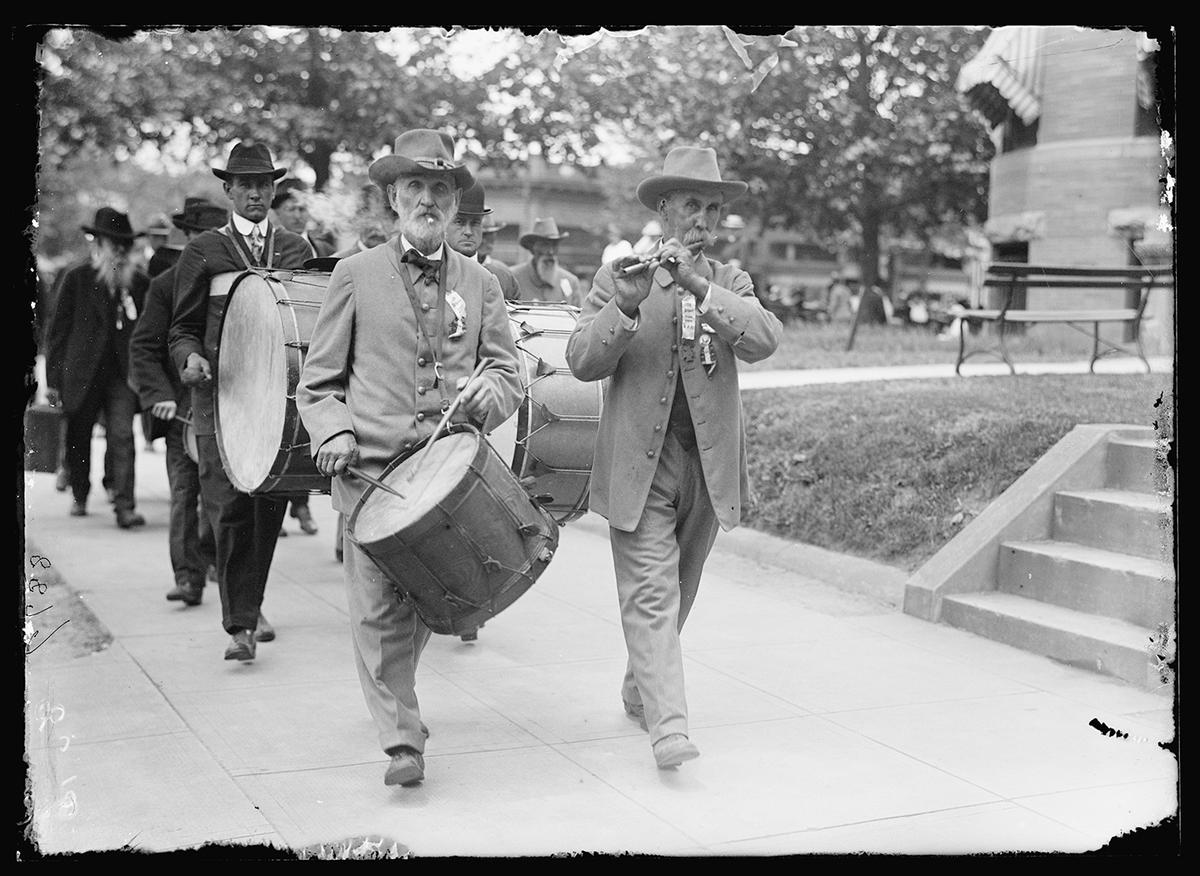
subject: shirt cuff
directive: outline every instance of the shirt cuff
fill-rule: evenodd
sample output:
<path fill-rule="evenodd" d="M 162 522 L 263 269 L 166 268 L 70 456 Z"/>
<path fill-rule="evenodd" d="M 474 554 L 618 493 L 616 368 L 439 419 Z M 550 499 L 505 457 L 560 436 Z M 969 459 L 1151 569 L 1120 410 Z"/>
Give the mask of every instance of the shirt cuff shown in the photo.
<path fill-rule="evenodd" d="M 712 284 L 709 282 L 702 297 L 697 298 L 697 312 L 702 315 L 708 311 L 711 303 L 711 292 Z"/>
<path fill-rule="evenodd" d="M 617 311 L 623 328 L 630 331 L 635 331 L 638 327 L 640 320 L 640 310 L 632 318 L 626 314 L 618 307 Z"/>

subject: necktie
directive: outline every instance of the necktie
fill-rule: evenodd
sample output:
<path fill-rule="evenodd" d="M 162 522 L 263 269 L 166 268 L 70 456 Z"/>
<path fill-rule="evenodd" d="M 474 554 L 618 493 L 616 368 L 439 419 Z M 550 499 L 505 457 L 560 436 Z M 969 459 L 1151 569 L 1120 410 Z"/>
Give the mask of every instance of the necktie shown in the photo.
<path fill-rule="evenodd" d="M 253 258 L 256 263 L 260 263 L 263 250 L 263 236 L 257 224 L 252 230 L 250 237 L 251 241 L 251 249 Z"/>
<path fill-rule="evenodd" d="M 421 278 L 425 284 L 437 284 L 441 260 L 431 260 L 415 249 L 410 247 L 402 257 L 402 262 L 412 264 L 421 271 Z"/>

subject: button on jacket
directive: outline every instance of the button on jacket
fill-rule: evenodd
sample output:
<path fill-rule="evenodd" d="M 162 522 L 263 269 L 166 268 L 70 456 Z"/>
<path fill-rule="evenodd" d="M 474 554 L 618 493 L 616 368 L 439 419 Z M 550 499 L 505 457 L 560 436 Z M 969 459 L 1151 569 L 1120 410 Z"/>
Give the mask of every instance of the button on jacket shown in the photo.
<path fill-rule="evenodd" d="M 400 274 L 411 266 L 401 263 L 398 238 L 340 261 L 335 265 L 312 337 L 297 392 L 297 405 L 315 454 L 328 439 L 346 430 L 353 433 L 359 448 L 361 468 L 376 476 L 405 449 L 430 435 L 442 419 L 443 399 L 454 402 L 458 380 L 471 374 L 478 360 L 490 356 L 496 363 L 483 372 L 490 412 L 486 422 L 474 424 L 486 433 L 510 417 L 525 394 L 518 373 L 517 353 L 501 288 L 494 275 L 476 261 L 445 247 L 447 295 L 454 290 L 465 302 L 466 326 L 462 337 L 446 338 L 452 311 L 448 304 L 443 315 L 442 378 L 434 388 L 435 367 Z M 333 505 L 349 515 L 366 485 L 356 478 L 333 478 Z M 432 305 L 420 314 L 430 339 L 437 339 L 438 286 L 413 283 L 420 302 Z M 459 408 L 452 422 L 467 422 L 467 415 Z"/>
<path fill-rule="evenodd" d="M 694 341 L 680 338 L 682 298 L 665 268 L 638 276 L 635 281 L 653 286 L 640 306 L 636 323 L 620 311 L 615 300 L 615 278 L 610 265 L 600 267 L 567 347 L 567 360 L 576 378 L 586 381 L 612 378 L 598 427 L 588 505 L 619 530 L 632 533 L 638 525 L 658 462 L 678 381 L 682 379 L 710 500 L 722 529 L 735 528 L 750 497 L 736 359 L 756 363 L 776 350 L 783 327 L 777 318 L 762 307 L 746 272 L 710 259 L 700 259 L 695 270 L 711 282 L 704 314 L 698 314 Z M 700 362 L 699 339 L 705 325 L 710 329 L 716 365 L 710 372 Z"/>

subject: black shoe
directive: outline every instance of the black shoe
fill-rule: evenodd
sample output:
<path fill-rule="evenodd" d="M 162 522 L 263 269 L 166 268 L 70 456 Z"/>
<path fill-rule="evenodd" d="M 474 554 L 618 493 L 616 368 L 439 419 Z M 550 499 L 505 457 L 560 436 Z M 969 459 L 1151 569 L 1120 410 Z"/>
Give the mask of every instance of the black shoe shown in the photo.
<path fill-rule="evenodd" d="M 255 659 L 256 645 L 254 637 L 249 630 L 240 630 L 232 635 L 231 642 L 227 647 L 223 659 L 230 660 L 246 661 Z"/>
<path fill-rule="evenodd" d="M 276 637 L 274 629 L 267 620 L 260 612 L 257 626 L 254 637 L 258 642 L 268 642 L 273 641 Z"/>
<path fill-rule="evenodd" d="M 181 601 L 190 606 L 197 606 L 201 604 L 203 596 L 204 584 L 192 584 L 185 583 L 178 584 L 166 596 L 167 601 Z"/>
<path fill-rule="evenodd" d="M 144 525 L 146 521 L 142 515 L 132 510 L 118 510 L 116 513 L 116 521 L 118 526 L 123 529 L 128 529 Z"/>
<path fill-rule="evenodd" d="M 460 639 L 465 642 L 472 642 L 478 639 L 478 629 L 460 634 Z"/>
<path fill-rule="evenodd" d="M 70 511 L 70 516 L 79 517 L 87 516 L 87 512 L 85 503 L 76 501 L 72 503 Z"/>

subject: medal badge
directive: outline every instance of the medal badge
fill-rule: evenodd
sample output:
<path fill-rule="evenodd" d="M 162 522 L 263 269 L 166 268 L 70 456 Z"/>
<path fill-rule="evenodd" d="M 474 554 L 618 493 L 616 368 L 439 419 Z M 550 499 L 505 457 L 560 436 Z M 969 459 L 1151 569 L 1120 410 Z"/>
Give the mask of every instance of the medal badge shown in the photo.
<path fill-rule="evenodd" d="M 446 302 L 451 311 L 447 338 L 453 340 L 463 336 L 466 328 L 466 303 L 458 292 L 451 290 L 446 297 Z"/>

